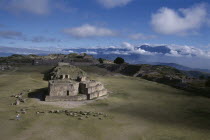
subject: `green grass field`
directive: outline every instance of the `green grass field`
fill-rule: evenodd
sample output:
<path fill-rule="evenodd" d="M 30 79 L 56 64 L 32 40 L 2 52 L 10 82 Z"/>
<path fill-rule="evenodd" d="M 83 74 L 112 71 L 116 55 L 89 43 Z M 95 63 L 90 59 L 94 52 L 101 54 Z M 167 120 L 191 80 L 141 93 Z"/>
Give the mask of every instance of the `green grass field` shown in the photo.
<path fill-rule="evenodd" d="M 17 71 L 5 72 L 0 72 L 0 139 L 5 140 L 79 140 L 210 140 L 210 99 L 204 97 L 194 96 L 189 93 L 160 84 L 148 81 L 138 78 L 129 77 L 113 74 L 103 69 L 92 67 L 80 67 L 84 70 L 87 71 L 91 78 L 96 79 L 104 83 L 106 88 L 113 93 L 103 100 L 98 100 L 90 104 L 73 109 L 71 109 L 77 111 L 84 110 L 108 113 L 108 118 L 102 120 L 92 117 L 87 119 L 81 120 L 61 114 L 51 114 L 47 113 L 41 114 L 36 114 L 35 111 L 46 111 L 52 109 L 59 109 L 58 107 L 39 104 L 36 99 L 32 98 L 28 99 L 26 103 L 18 106 L 11 106 L 10 104 L 15 101 L 15 98 L 9 97 L 13 94 L 17 94 L 26 89 L 32 89 L 32 92 L 47 87 L 48 82 L 43 80 L 44 75 L 43 73 L 52 67 L 34 66 L 22 66 Z M 22 108 L 28 108 L 27 114 L 21 116 L 21 121 L 15 121 L 16 111 Z"/>

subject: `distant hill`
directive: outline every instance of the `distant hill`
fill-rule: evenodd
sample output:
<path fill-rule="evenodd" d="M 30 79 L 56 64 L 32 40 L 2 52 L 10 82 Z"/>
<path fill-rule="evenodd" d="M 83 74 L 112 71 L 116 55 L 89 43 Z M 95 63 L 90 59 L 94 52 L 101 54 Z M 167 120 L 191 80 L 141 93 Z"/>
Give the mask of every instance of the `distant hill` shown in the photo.
<path fill-rule="evenodd" d="M 150 62 L 145 63 L 143 62 L 138 62 L 141 64 L 145 64 L 156 65 L 165 66 L 169 66 L 177 69 L 183 71 L 186 75 L 190 77 L 199 78 L 200 76 L 204 76 L 206 78 L 210 76 L 210 70 L 206 69 L 192 68 L 181 65 L 174 63 L 164 63 L 156 62 L 152 62 L 148 63 Z"/>
<path fill-rule="evenodd" d="M 200 79 L 199 75 L 200 76 L 206 74 L 205 76 L 210 76 L 210 74 L 205 73 L 196 71 L 184 71 L 168 66 L 160 65 L 156 65 L 142 64 L 138 65 L 124 64 L 120 65 L 112 64 L 102 64 L 104 65 L 99 65 L 99 67 L 104 68 L 113 72 L 115 72 L 123 74 L 128 76 L 139 77 L 152 81 L 153 81 L 171 86 L 177 88 L 189 91 L 191 91 L 199 95 L 202 95 L 210 97 L 209 90 L 209 88 L 205 86 L 206 78 Z"/>
<path fill-rule="evenodd" d="M 164 63 L 157 62 L 153 63 L 150 63 L 156 65 L 161 65 L 170 66 L 180 70 L 187 71 L 197 71 L 210 73 L 210 70 L 209 69 L 205 69 L 193 68 L 188 67 L 174 63 Z"/>

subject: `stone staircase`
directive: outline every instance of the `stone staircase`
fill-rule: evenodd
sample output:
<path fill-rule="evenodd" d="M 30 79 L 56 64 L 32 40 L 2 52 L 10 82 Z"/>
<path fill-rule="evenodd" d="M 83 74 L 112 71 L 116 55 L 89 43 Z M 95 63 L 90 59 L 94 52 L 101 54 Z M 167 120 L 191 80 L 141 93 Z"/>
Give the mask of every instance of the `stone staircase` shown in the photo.
<path fill-rule="evenodd" d="M 89 100 L 103 96 L 107 95 L 107 91 L 104 87 L 102 83 L 101 83 L 97 81 L 92 80 L 88 81 L 82 82 L 79 84 L 80 94 L 84 94 L 87 95 L 87 99 Z"/>

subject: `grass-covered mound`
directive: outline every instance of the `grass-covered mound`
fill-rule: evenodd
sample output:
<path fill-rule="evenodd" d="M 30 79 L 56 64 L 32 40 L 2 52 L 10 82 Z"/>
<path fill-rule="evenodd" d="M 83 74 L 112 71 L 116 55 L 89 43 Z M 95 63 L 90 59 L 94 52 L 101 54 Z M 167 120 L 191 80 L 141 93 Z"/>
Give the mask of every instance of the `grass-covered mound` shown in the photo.
<path fill-rule="evenodd" d="M 71 76 L 68 78 L 73 79 L 77 79 L 79 77 L 86 77 L 87 75 L 84 71 L 77 67 L 72 65 L 65 65 L 61 66 L 58 66 L 54 68 L 50 74 L 51 77 L 52 75 L 53 79 L 60 79 L 60 76 L 63 75 L 67 75 Z"/>

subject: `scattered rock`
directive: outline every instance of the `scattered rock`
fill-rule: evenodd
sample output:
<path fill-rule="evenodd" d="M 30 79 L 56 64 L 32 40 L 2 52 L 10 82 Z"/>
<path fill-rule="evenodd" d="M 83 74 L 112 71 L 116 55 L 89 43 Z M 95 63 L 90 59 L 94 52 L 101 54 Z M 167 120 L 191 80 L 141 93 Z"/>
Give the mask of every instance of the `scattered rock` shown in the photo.
<path fill-rule="evenodd" d="M 54 113 L 54 110 L 50 110 L 49 113 Z"/>
<path fill-rule="evenodd" d="M 20 101 L 18 100 L 16 100 L 15 105 L 19 105 L 20 103 Z"/>
<path fill-rule="evenodd" d="M 27 111 L 24 109 L 20 109 L 20 111 Z"/>
<path fill-rule="evenodd" d="M 96 117 L 100 120 L 103 120 L 106 116 L 107 118 L 107 114 L 101 112 L 97 112 L 83 111 L 77 111 L 61 110 L 50 110 L 49 113 L 63 113 L 67 115 L 68 116 L 73 117 L 77 117 L 79 121 L 80 120 L 83 120 L 85 118 L 90 118 L 92 115 L 95 119 Z M 39 113 L 41 113 L 40 110 Z"/>
<path fill-rule="evenodd" d="M 83 120 L 83 118 L 81 117 L 79 118 L 77 119 L 79 120 Z"/>
<path fill-rule="evenodd" d="M 23 111 L 20 113 L 25 114 L 26 114 L 26 111 Z"/>

